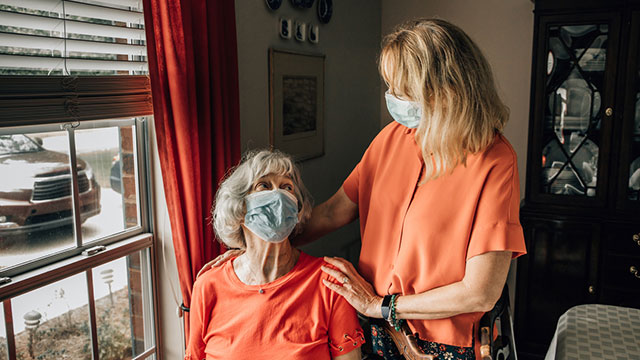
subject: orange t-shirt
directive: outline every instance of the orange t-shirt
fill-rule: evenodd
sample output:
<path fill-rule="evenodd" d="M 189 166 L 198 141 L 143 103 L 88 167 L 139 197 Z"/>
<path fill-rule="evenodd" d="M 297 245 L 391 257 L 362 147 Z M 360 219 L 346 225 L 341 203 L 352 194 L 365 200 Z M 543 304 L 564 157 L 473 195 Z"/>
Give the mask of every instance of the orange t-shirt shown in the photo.
<path fill-rule="evenodd" d="M 354 309 L 346 300 L 324 286 L 321 279 L 330 279 L 320 268 L 325 262 L 302 252 L 294 268 L 286 274 L 272 282 L 261 285 L 247 285 L 240 281 L 235 272 L 231 260 L 218 268 L 210 270 L 198 278 L 194 285 L 190 310 L 190 333 L 185 360 L 218 359 L 250 360 L 261 359 L 329 359 L 333 356 L 345 354 L 361 346 L 365 340 Z"/>
<path fill-rule="evenodd" d="M 420 293 L 462 280 L 465 274 L 466 261 L 477 255 L 491 251 L 512 250 L 514 258 L 526 253 L 523 233 L 519 220 L 519 183 L 515 153 L 505 138 L 498 134 L 490 147 L 481 153 L 468 155 L 466 165 L 458 165 L 454 171 L 418 186 L 424 162 L 418 144 L 414 141 L 415 131 L 394 122 L 384 128 L 372 142 L 359 163 L 345 181 L 343 187 L 348 197 L 358 205 L 362 240 L 359 268 L 361 275 L 372 283 L 379 295 L 399 293 L 404 295 Z M 444 319 L 430 320 L 408 320 L 410 327 L 421 339 L 451 345 L 469 347 L 473 345 L 473 334 L 483 313 L 467 313 Z"/>

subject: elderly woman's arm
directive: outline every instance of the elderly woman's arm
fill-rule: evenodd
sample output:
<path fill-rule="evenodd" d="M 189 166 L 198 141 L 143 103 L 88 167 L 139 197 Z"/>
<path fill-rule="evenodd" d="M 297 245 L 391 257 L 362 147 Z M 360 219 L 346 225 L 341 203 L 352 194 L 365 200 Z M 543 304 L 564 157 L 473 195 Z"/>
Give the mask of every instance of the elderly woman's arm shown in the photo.
<path fill-rule="evenodd" d="M 466 263 L 465 277 L 460 281 L 418 294 L 398 297 L 396 308 L 397 317 L 403 319 L 437 319 L 446 318 L 464 313 L 477 312 L 485 312 L 491 310 L 499 298 L 506 279 L 512 255 L 511 251 L 492 251 L 470 258 Z M 324 282 L 326 286 L 344 297 L 358 311 L 370 317 L 381 318 L 381 308 L 382 298 L 375 293 L 371 285 L 358 274 L 355 269 L 348 261 L 338 258 L 324 258 L 328 262 L 337 267 L 340 271 L 323 266 L 323 270 L 336 279 L 341 279 L 346 275 L 350 281 L 341 286 L 331 282 Z"/>
<path fill-rule="evenodd" d="M 311 214 L 309 221 L 305 224 L 303 232 L 290 240 L 294 246 L 300 246 L 311 242 L 326 234 L 336 230 L 341 227 L 354 221 L 358 216 L 358 205 L 351 200 L 346 194 L 342 186 L 331 198 L 314 208 Z"/>

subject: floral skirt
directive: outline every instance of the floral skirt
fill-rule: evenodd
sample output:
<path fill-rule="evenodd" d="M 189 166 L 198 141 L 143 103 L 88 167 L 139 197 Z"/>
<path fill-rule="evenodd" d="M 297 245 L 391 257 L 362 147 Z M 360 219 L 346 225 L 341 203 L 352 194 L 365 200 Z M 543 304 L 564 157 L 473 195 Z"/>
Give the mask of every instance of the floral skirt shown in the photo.
<path fill-rule="evenodd" d="M 448 345 L 417 339 L 418 344 L 426 354 L 434 355 L 435 359 L 439 359 L 450 360 L 454 359 L 475 360 L 475 352 L 473 347 L 461 347 Z M 384 332 L 380 326 L 373 324 L 371 325 L 372 345 L 373 352 L 386 360 L 403 360 L 404 358 L 399 353 L 391 337 Z"/>

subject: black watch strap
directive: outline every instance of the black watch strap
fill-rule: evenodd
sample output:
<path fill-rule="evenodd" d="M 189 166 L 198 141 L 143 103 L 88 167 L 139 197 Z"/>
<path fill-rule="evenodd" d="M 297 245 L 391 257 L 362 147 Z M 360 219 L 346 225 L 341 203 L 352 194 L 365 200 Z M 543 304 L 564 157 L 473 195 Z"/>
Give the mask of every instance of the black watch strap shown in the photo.
<path fill-rule="evenodd" d="M 381 306 L 381 311 L 383 319 L 387 320 L 389 319 L 390 309 L 390 304 L 392 296 L 393 295 L 385 295 Z"/>

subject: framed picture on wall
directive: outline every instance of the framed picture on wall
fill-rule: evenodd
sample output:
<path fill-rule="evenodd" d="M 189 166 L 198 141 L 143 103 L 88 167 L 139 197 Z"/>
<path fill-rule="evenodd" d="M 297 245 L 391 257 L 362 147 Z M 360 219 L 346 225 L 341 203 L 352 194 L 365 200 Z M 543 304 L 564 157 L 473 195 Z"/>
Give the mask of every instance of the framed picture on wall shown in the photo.
<path fill-rule="evenodd" d="M 270 114 L 270 142 L 273 147 L 290 154 L 297 160 L 304 160 L 324 155 L 324 55 L 307 54 L 269 49 L 269 67 L 270 71 L 269 86 Z"/>

